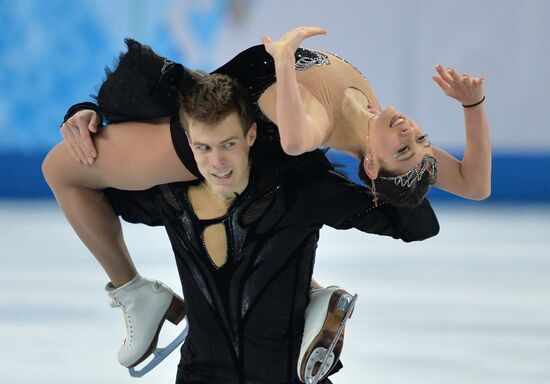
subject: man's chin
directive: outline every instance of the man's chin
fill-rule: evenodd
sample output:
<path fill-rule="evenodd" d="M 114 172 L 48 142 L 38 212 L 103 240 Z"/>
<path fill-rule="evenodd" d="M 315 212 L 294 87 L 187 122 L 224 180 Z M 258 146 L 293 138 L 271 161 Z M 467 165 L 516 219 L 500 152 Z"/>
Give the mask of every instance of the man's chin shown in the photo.
<path fill-rule="evenodd" d="M 221 195 L 226 195 L 230 193 L 231 193 L 234 188 L 234 184 L 231 179 L 222 179 L 220 180 L 213 177 L 212 177 L 207 180 L 207 181 L 211 190 L 213 190 L 216 194 Z"/>

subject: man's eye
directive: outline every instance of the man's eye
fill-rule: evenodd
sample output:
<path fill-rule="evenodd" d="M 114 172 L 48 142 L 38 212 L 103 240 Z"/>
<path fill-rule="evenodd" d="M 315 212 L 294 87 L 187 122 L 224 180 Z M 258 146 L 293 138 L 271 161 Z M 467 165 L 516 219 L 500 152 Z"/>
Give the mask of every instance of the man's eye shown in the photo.
<path fill-rule="evenodd" d="M 234 142 L 227 142 L 229 143 L 224 143 L 223 146 L 223 148 L 228 149 L 233 147 L 234 146 Z"/>

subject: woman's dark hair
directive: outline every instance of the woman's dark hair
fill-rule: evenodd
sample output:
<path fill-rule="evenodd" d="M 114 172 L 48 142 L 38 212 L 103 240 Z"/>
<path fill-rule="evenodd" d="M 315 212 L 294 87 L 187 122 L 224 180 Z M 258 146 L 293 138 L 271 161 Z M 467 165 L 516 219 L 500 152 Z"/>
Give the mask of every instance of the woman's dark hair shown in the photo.
<path fill-rule="evenodd" d="M 433 172 L 422 172 L 420 180 L 415 181 L 411 186 L 396 183 L 394 177 L 396 176 L 383 169 L 379 172 L 378 178 L 374 180 L 376 188 L 376 192 L 381 199 L 395 206 L 409 207 L 411 208 L 420 204 L 427 194 L 431 186 L 436 182 L 437 172 L 437 167 L 434 167 Z M 366 173 L 363 167 L 364 157 L 359 163 L 358 174 L 359 178 L 370 188 L 372 181 Z"/>

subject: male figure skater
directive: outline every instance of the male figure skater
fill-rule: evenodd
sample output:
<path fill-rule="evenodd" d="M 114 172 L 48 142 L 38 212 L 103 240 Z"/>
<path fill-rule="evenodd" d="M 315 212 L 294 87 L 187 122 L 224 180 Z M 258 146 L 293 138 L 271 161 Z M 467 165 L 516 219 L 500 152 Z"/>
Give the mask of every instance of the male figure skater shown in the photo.
<path fill-rule="evenodd" d="M 395 208 L 383 203 L 375 207 L 369 189 L 353 184 L 337 174 L 318 150 L 300 157 L 272 156 L 266 158 L 260 155 L 267 148 L 254 148 L 258 156 L 249 156 L 256 139 L 256 126 L 246 92 L 234 81 L 222 75 L 208 75 L 198 80 L 196 91 L 182 102 L 180 113 L 192 151 L 203 179 L 195 182 L 167 184 L 138 192 L 107 190 L 106 195 L 118 214 L 127 221 L 165 226 L 174 250 L 186 303 L 189 331 L 182 353 L 177 378 L 177 383 L 299 383 L 296 370 L 302 339 L 305 312 L 319 231 L 323 224 L 340 229 L 356 228 L 365 232 L 387 235 L 407 241 L 422 240 L 438 233 L 437 221 L 427 201 L 414 209 Z"/>

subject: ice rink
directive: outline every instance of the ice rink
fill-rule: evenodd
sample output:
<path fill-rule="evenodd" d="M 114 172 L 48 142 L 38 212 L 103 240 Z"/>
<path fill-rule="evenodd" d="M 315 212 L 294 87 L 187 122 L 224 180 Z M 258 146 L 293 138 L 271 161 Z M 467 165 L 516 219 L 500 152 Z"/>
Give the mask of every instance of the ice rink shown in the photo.
<path fill-rule="evenodd" d="M 332 381 L 337 384 L 363 383 L 384 384 L 517 384 L 550 384 L 550 205 L 521 205 L 462 204 L 453 206 L 436 205 L 442 232 L 435 238 L 421 243 L 407 244 L 354 231 L 323 230 L 314 277 L 324 285 L 337 284 L 360 295 L 357 307 L 347 329 L 343 359 L 344 368 Z M 151 383 L 173 383 L 179 354 L 175 353 L 160 366 L 143 379 L 134 379 L 116 362 L 116 353 L 124 337 L 122 311 L 111 309 L 103 287 L 107 279 L 99 266 L 73 233 L 54 202 L 3 203 L 0 210 L 0 382 L 13 384 L 40 383 L 44 384 Z M 145 276 L 162 280 L 179 292 L 180 286 L 171 250 L 163 229 L 125 225 L 126 239 L 139 270 Z M 161 344 L 177 330 L 170 324 L 161 339 Z"/>

